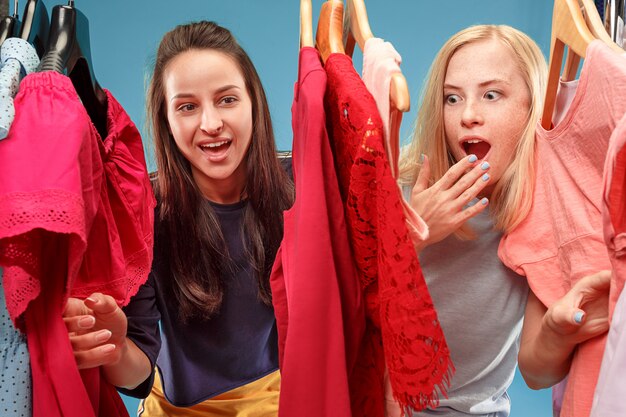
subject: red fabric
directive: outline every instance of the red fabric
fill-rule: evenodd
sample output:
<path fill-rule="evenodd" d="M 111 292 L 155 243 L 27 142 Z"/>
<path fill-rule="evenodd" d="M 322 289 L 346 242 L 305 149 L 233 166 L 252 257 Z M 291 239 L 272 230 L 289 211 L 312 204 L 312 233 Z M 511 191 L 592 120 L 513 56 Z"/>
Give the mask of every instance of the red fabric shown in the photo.
<path fill-rule="evenodd" d="M 365 317 L 358 278 L 350 250 L 342 203 L 325 126 L 324 99 L 326 76 L 315 48 L 303 48 L 300 53 L 298 82 L 296 83 L 292 110 L 293 140 L 293 173 L 297 192 L 294 205 L 284 213 L 284 237 L 270 278 L 279 338 L 279 357 L 281 373 L 281 392 L 279 406 L 279 416 L 343 417 L 351 415 L 349 382 L 349 376 L 354 365 L 365 325 Z"/>
<path fill-rule="evenodd" d="M 448 348 L 406 227 L 399 188 L 392 176 L 383 143 L 382 123 L 375 102 L 353 68 L 351 58 L 341 54 L 331 54 L 326 63 L 328 82 L 325 100 L 329 135 L 332 141 L 351 242 L 362 286 L 365 292 L 368 321 L 365 338 L 353 380 L 353 414 L 361 416 L 384 416 L 384 367 L 386 362 L 394 395 L 405 412 L 437 406 L 439 394 L 448 386 L 453 369 Z"/>
<path fill-rule="evenodd" d="M 61 315 L 67 296 L 84 297 L 97 290 L 112 295 L 120 305 L 125 305 L 147 277 L 152 259 L 154 201 L 147 173 L 139 133 L 119 104 L 108 91 L 108 137 L 103 141 L 98 135 L 68 78 L 58 73 L 46 72 L 28 75 L 22 82 L 15 101 L 16 117 L 9 136 L 0 145 L 0 164 L 4 172 L 0 179 L 0 263 L 5 264 L 4 283 L 8 311 L 17 326 L 25 319 L 33 376 L 33 416 L 126 416 L 127 412 L 114 388 L 99 378 L 98 369 L 78 372 Z"/>

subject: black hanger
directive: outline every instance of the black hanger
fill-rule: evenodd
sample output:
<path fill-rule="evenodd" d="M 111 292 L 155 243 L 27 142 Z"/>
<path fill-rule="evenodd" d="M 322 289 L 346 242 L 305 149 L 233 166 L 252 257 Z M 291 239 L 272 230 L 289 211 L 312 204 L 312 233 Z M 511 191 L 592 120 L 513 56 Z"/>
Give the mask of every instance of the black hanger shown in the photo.
<path fill-rule="evenodd" d="M 48 41 L 48 46 L 37 71 L 54 71 L 67 74 L 71 80 L 94 125 L 103 139 L 107 136 L 107 95 L 98 84 L 92 69 L 89 42 L 89 32 L 88 21 L 84 14 L 72 6 L 75 2 L 70 0 L 69 5 L 56 5 L 52 11 Z"/>
<path fill-rule="evenodd" d="M 18 16 L 17 12 L 18 8 L 18 1 L 16 0 L 14 2 L 14 11 L 12 16 L 3 16 L 0 20 L 0 46 L 7 38 L 16 36 L 18 21 L 17 23 Z"/>
<path fill-rule="evenodd" d="M 29 42 L 35 49 L 40 58 L 43 56 L 47 42 L 49 27 L 49 19 L 47 10 L 42 1 L 34 0 L 28 0 L 24 10 L 19 37 Z"/>

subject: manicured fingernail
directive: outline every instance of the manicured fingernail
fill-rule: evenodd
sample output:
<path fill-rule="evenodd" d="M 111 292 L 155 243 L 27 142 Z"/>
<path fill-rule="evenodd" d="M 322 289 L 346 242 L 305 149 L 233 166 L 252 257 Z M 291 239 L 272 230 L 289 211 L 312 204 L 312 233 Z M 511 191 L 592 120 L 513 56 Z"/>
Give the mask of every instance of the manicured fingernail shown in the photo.
<path fill-rule="evenodd" d="M 486 161 L 481 164 L 481 169 L 483 170 L 487 170 L 490 166 L 490 164 Z"/>
<path fill-rule="evenodd" d="M 113 344 L 108 344 L 101 347 L 101 352 L 105 354 L 107 354 L 112 353 L 115 349 L 115 345 Z"/>
<path fill-rule="evenodd" d="M 582 323 L 583 317 L 584 317 L 584 313 L 580 311 L 579 311 L 575 313 L 574 317 L 574 321 L 579 324 Z"/>
<path fill-rule="evenodd" d="M 89 301 L 90 301 L 90 302 L 95 304 L 96 302 L 97 304 L 98 300 L 94 298 L 90 297 L 89 297 L 85 299 Z"/>
<path fill-rule="evenodd" d="M 468 159 L 469 162 L 472 163 L 476 162 L 478 159 L 476 155 L 472 154 L 471 154 Z"/>
<path fill-rule="evenodd" d="M 489 174 L 485 174 L 482 176 L 482 180 L 485 182 L 489 180 L 490 178 Z"/>
<path fill-rule="evenodd" d="M 423 163 L 424 161 L 424 159 L 425 157 L 423 153 L 421 155 L 420 153 L 419 162 L 419 163 Z"/>
<path fill-rule="evenodd" d="M 96 334 L 95 339 L 98 342 L 103 342 L 109 340 L 112 334 L 111 331 L 107 330 L 102 330 Z"/>
<path fill-rule="evenodd" d="M 95 323 L 95 318 L 91 316 L 81 318 L 78 322 L 78 326 L 81 328 L 87 329 L 92 327 Z"/>
<path fill-rule="evenodd" d="M 488 201 L 488 199 L 486 198 L 482 198 L 484 199 L 480 199 L 482 200 L 480 201 L 482 205 L 487 205 Z"/>

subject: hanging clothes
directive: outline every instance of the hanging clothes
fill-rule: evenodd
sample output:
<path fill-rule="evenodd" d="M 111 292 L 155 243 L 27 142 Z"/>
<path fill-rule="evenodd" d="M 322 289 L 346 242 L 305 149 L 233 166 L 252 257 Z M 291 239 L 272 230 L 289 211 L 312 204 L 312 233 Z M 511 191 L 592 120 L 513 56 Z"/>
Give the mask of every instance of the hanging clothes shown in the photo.
<path fill-rule="evenodd" d="M 351 382 L 353 415 L 362 416 L 384 416 L 384 372 L 387 365 L 395 398 L 407 412 L 411 408 L 420 409 L 437 404 L 438 396 L 449 383 L 452 370 L 448 348 L 406 227 L 402 208 L 400 191 L 391 173 L 383 143 L 383 126 L 374 100 L 355 71 L 350 58 L 342 54 L 330 54 L 325 66 L 328 82 L 325 99 L 328 133 L 331 140 L 353 253 L 366 299 L 366 334 Z"/>
<path fill-rule="evenodd" d="M 548 307 L 563 296 L 582 277 L 611 267 L 602 233 L 601 199 L 602 174 L 609 138 L 619 120 L 626 110 L 626 66 L 623 59 L 601 41 L 594 41 L 588 47 L 577 90 L 568 112 L 554 129 L 547 131 L 538 124 L 536 138 L 536 182 L 531 211 L 525 220 L 511 233 L 503 237 L 498 254 L 506 265 L 518 273 L 526 276 L 535 295 Z M 563 403 L 561 417 L 587 417 L 590 411 L 593 393 L 597 379 L 606 335 L 586 341 L 575 350 Z"/>
<path fill-rule="evenodd" d="M 284 213 L 284 236 L 270 277 L 279 338 L 279 359 L 282 379 L 279 409 L 279 416 L 330 416 L 344 417 L 352 415 L 348 381 L 355 363 L 365 327 L 365 316 L 358 277 L 350 249 L 342 202 L 325 125 L 324 94 L 326 87 L 326 76 L 316 48 L 304 47 L 300 50 L 298 80 L 294 89 L 294 100 L 292 108 L 293 144 L 293 174 L 297 192 L 294 205 Z"/>
<path fill-rule="evenodd" d="M 398 132 L 392 132 L 390 125 L 390 84 L 394 74 L 401 73 L 400 69 L 401 57 L 391 43 L 372 37 L 367 40 L 364 47 L 362 78 L 363 82 L 375 100 L 383 125 L 383 132 L 384 144 L 393 178 L 398 179 L 399 140 L 397 136 Z M 401 202 L 411 240 L 416 244 L 428 238 L 428 227 L 424 221 L 413 209 L 403 197 Z M 395 109 L 397 119 L 401 117 L 401 112 Z"/>
<path fill-rule="evenodd" d="M 560 79 L 555 103 L 555 107 L 552 119 L 553 127 L 559 125 L 568 112 L 577 90 L 578 86 L 578 80 L 564 81 Z M 552 405 L 554 415 L 559 416 L 561 410 L 563 398 L 567 383 L 567 376 L 564 379 L 552 387 Z"/>
<path fill-rule="evenodd" d="M 626 281 L 626 115 L 621 120 L 611 137 L 604 167 L 604 177 L 602 207 L 602 211 L 604 230 L 604 237 L 612 267 L 612 273 L 609 303 L 609 318 L 611 319 L 617 300 L 622 292 Z"/>
<path fill-rule="evenodd" d="M 33 375 L 33 416 L 126 416 L 127 412 L 115 388 L 100 378 L 100 368 L 78 371 L 61 313 L 68 296 L 83 297 L 97 291 L 112 295 L 120 305 L 125 305 L 147 277 L 152 259 L 154 199 L 147 174 L 140 134 L 120 105 L 108 91 L 107 137 L 102 140 L 90 120 L 69 78 L 54 72 L 29 74 L 22 82 L 15 100 L 16 116 L 8 138 L 0 143 L 0 162 L 4 175 L 0 177 L 0 263 L 6 266 L 4 280 L 7 308 L 15 324 L 24 316 Z"/>
<path fill-rule="evenodd" d="M 25 335 L 21 333 L 14 327 L 6 308 L 2 279 L 3 272 L 0 268 L 0 410 L 3 414 L 9 416 L 30 417 L 32 413 L 32 395 L 30 361 Z"/>
<path fill-rule="evenodd" d="M 36 70 L 40 60 L 34 47 L 28 42 L 20 38 L 8 38 L 2 44 L 0 51 L 0 140 L 7 136 L 15 115 L 13 100 L 18 91 L 20 80 L 26 75 Z"/>
<path fill-rule="evenodd" d="M 559 125 L 567 114 L 574 98 L 578 87 L 578 80 L 567 81 L 559 80 L 554 112 L 552 118 L 553 126 L 555 127 Z"/>
<path fill-rule="evenodd" d="M 9 415 L 28 417 L 32 415 L 32 387 L 31 382 L 30 359 L 25 335 L 16 330 L 10 319 L 6 305 L 3 286 L 1 281 L 3 273 L 0 268 L 0 367 L 1 371 L 0 382 L 0 409 Z M 0 50 L 0 140 L 7 136 L 15 115 L 14 98 L 18 91 L 21 79 L 26 75 L 34 71 L 39 64 L 39 59 L 33 46 L 25 40 L 18 38 L 10 38 L 4 41 Z"/>
<path fill-rule="evenodd" d="M 623 376 L 623 371 L 626 366 L 626 296 L 623 290 L 624 282 L 626 278 L 626 114 L 620 121 L 611 138 L 604 168 L 604 187 L 602 212 L 604 225 L 604 236 L 612 266 L 611 292 L 609 302 L 611 323 L 594 398 L 592 417 L 614 417 L 626 415 L 626 403 L 621 400 L 626 394 L 626 382 Z"/>

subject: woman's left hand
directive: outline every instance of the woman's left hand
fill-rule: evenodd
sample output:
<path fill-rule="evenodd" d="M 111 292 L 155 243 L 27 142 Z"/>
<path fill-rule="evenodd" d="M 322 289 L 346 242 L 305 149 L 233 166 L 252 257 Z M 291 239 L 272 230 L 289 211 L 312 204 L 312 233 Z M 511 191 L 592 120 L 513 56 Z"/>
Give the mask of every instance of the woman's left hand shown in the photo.
<path fill-rule="evenodd" d="M 566 295 L 551 306 L 546 313 L 543 319 L 543 324 L 549 329 L 562 338 L 562 342 L 572 345 L 578 344 L 603 333 L 609 329 L 608 312 L 608 305 L 611 271 L 601 271 L 592 275 L 587 276 L 578 281 Z"/>

